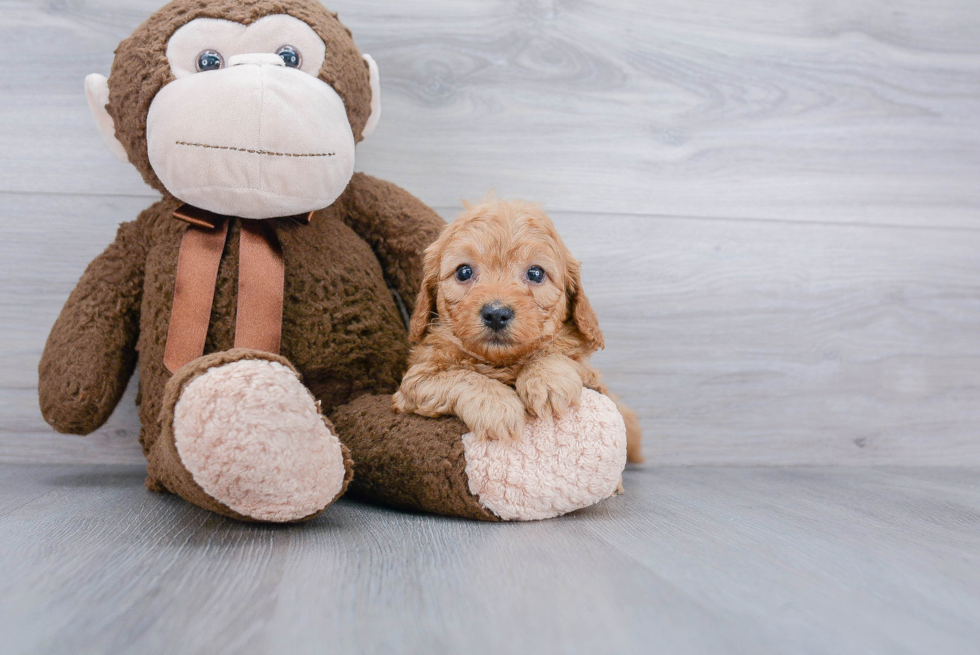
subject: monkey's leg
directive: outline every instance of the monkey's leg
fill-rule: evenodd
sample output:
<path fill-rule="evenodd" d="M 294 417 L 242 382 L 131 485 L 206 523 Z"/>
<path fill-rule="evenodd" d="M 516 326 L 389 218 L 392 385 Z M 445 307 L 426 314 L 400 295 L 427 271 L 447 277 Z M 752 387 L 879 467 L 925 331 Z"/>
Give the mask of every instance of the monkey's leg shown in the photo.
<path fill-rule="evenodd" d="M 236 519 L 271 522 L 305 521 L 318 515 L 343 493 L 354 471 L 348 453 L 291 364 L 280 356 L 244 349 L 237 349 L 199 357 L 178 370 L 167 384 L 161 417 L 161 433 L 149 454 L 148 487 L 160 486 L 199 506 Z"/>
<path fill-rule="evenodd" d="M 579 406 L 557 422 L 535 419 L 527 422 L 520 442 L 478 441 L 456 417 L 430 418 L 392 412 L 390 396 L 365 396 L 337 409 L 332 416 L 340 437 L 350 449 L 358 474 L 351 485 L 351 493 L 379 503 L 441 514 L 486 520 L 535 520 L 549 518 L 587 507 L 615 494 L 626 462 L 626 430 L 622 417 L 611 399 L 586 388 Z"/>

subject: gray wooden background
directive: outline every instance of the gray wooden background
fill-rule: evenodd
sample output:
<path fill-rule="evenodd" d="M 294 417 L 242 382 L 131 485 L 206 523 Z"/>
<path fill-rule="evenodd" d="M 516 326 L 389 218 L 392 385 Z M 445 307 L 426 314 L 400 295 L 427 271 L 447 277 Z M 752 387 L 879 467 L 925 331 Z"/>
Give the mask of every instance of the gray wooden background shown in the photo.
<path fill-rule="evenodd" d="M 642 415 L 649 459 L 662 464 L 980 464 L 980 8 L 974 0 L 609 1 L 339 0 L 330 3 L 382 69 L 383 117 L 377 133 L 359 147 L 359 169 L 399 183 L 451 219 L 463 198 L 478 198 L 489 191 L 543 202 L 584 267 L 586 288 L 600 314 L 609 347 L 596 358 L 611 386 Z M 119 222 L 131 219 L 155 197 L 132 168 L 118 162 L 104 149 L 87 110 L 81 83 L 88 72 L 108 73 L 113 50 L 162 0 L 0 0 L 0 462 L 141 462 L 132 393 L 106 427 L 89 438 L 55 436 L 37 410 L 36 365 L 48 330 L 83 268 L 111 239 Z"/>

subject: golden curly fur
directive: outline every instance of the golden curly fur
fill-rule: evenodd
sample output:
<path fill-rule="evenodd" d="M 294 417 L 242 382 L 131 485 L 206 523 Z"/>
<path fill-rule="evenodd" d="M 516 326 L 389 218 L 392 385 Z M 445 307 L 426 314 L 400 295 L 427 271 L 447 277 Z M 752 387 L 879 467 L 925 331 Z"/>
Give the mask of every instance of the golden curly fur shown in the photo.
<path fill-rule="evenodd" d="M 536 203 L 490 199 L 470 208 L 451 224 L 425 252 L 422 285 L 410 325 L 410 340 L 416 345 L 410 355 L 409 368 L 393 401 L 394 410 L 433 417 L 455 413 L 479 438 L 506 440 L 519 438 L 527 416 L 562 417 L 579 402 L 583 386 L 608 394 L 599 374 L 588 362 L 591 354 L 605 346 L 596 315 L 582 289 L 579 262 L 573 258 L 548 217 Z M 627 428 L 629 461 L 642 462 L 640 425 L 634 412 L 619 403 Z"/>

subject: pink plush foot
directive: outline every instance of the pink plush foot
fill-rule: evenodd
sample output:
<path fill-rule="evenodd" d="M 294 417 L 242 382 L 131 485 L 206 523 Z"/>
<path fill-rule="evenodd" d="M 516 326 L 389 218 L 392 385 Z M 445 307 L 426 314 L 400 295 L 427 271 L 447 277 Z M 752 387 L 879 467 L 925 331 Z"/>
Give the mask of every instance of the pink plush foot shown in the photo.
<path fill-rule="evenodd" d="M 554 517 L 591 505 L 615 494 L 626 462 L 626 431 L 623 419 L 612 399 L 585 388 L 579 406 L 563 419 L 553 422 L 536 419 L 526 425 L 520 443 L 507 443 L 477 440 L 471 432 L 463 436 L 469 490 L 485 508 L 504 520 L 536 520 Z"/>
<path fill-rule="evenodd" d="M 280 363 L 263 359 L 243 359 L 209 369 L 186 384 L 174 409 L 173 432 L 174 442 L 182 463 L 205 492 L 239 514 L 261 521 L 287 522 L 306 518 L 328 505 L 339 495 L 346 475 L 341 443 L 331 432 L 317 408 L 316 401 L 294 372 Z"/>

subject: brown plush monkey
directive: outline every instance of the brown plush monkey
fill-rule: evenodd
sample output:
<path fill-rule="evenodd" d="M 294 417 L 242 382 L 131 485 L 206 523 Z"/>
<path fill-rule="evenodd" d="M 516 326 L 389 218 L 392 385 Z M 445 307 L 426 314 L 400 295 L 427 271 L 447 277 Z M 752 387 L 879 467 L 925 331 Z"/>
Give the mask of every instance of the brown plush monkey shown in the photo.
<path fill-rule="evenodd" d="M 322 413 L 366 393 L 392 392 L 404 371 L 407 349 L 404 310 L 411 311 L 421 277 L 421 254 L 444 224 L 433 211 L 397 186 L 353 171 L 354 146 L 377 122 L 379 88 L 376 65 L 358 51 L 347 29 L 315 0 L 176 0 L 158 11 L 119 46 L 109 80 L 93 75 L 85 82 L 89 100 L 110 149 L 132 163 L 164 198 L 120 229 L 114 243 L 88 267 L 51 331 L 40 365 L 40 404 L 47 422 L 60 431 L 86 435 L 111 415 L 139 358 L 141 441 L 149 463 L 147 487 L 175 493 L 198 505 L 234 518 L 291 522 L 315 516 L 341 494 L 352 473 L 351 461 Z"/>
<path fill-rule="evenodd" d="M 422 252 L 437 236 L 444 222 L 429 208 L 395 185 L 353 171 L 355 144 L 375 128 L 380 110 L 377 65 L 357 49 L 348 30 L 315 0 L 176 0 L 162 8 L 119 45 L 109 79 L 95 74 L 86 79 L 87 98 L 108 148 L 121 159 L 131 162 L 164 198 L 120 228 L 116 239 L 86 270 L 52 329 L 38 370 L 42 415 L 59 431 L 86 435 L 107 421 L 139 360 L 141 434 L 150 490 L 174 493 L 202 507 L 236 519 L 275 522 L 303 521 L 319 514 L 346 490 L 356 467 L 352 491 L 389 504 L 488 520 L 550 517 L 582 507 L 611 494 L 625 460 L 625 433 L 611 400 L 592 399 L 591 423 L 537 429 L 543 436 L 509 449 L 472 441 L 459 421 L 392 414 L 391 396 L 404 372 L 408 348 L 405 322 L 414 305 L 422 277 Z M 593 469 L 579 479 L 575 462 Z M 601 472 L 588 459 L 600 450 Z"/>

